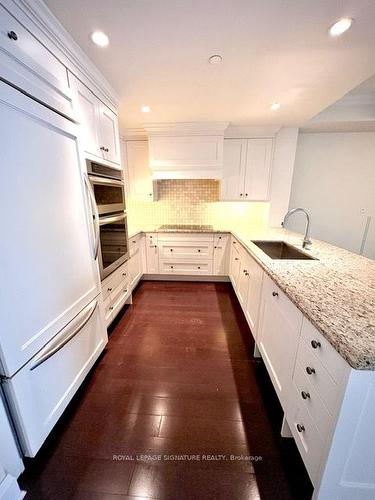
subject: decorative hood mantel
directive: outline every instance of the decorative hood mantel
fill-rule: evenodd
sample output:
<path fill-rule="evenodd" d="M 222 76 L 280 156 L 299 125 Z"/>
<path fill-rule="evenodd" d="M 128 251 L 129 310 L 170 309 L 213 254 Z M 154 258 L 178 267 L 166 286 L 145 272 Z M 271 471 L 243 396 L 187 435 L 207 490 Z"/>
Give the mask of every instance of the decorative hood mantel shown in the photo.
<path fill-rule="evenodd" d="M 144 128 L 148 134 L 149 146 L 149 165 L 153 172 L 153 179 L 218 179 L 222 178 L 224 130 L 229 126 L 227 122 L 204 123 L 194 122 L 192 123 L 161 123 L 143 124 Z"/>

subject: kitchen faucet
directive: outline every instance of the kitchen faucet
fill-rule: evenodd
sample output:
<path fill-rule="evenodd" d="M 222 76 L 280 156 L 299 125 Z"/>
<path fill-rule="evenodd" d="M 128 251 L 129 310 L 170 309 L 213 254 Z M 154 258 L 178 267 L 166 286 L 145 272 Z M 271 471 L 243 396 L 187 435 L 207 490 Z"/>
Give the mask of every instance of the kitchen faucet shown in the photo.
<path fill-rule="evenodd" d="M 305 233 L 302 245 L 303 248 L 306 248 L 307 246 L 312 244 L 312 242 L 310 238 L 310 217 L 306 210 L 302 208 L 296 208 L 289 210 L 284 217 L 284 219 L 281 224 L 285 229 L 285 225 L 287 221 L 291 215 L 298 212 L 302 212 L 306 217 L 306 222 Z"/>

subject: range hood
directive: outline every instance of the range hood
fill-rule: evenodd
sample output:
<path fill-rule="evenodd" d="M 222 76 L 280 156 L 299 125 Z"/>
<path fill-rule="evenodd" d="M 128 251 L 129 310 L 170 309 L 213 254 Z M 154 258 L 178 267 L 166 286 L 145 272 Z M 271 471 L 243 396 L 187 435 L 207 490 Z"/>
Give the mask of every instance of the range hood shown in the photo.
<path fill-rule="evenodd" d="M 224 132 L 228 125 L 228 122 L 200 123 L 145 124 L 144 129 L 148 132 L 149 150 L 149 166 L 153 173 L 153 179 L 157 180 L 166 179 L 221 179 L 223 169 L 223 150 Z"/>

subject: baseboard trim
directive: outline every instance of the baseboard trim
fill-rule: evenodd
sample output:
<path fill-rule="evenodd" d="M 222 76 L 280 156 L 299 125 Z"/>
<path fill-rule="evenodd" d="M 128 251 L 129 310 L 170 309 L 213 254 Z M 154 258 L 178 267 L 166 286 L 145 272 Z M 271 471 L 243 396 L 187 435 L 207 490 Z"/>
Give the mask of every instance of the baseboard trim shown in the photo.
<path fill-rule="evenodd" d="M 145 274 L 142 276 L 142 280 L 149 281 L 180 281 L 203 282 L 230 282 L 229 276 L 202 276 L 182 275 L 160 274 Z"/>

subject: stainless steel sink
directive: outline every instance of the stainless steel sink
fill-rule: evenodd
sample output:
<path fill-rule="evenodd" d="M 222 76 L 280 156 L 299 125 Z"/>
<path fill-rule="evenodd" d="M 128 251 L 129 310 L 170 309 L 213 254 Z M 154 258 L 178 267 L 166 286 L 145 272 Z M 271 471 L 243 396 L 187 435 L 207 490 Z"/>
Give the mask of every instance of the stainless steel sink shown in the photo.
<path fill-rule="evenodd" d="M 272 259 L 295 260 L 317 260 L 317 259 L 299 250 L 293 246 L 283 241 L 274 241 L 252 240 L 252 242 L 264 252 Z"/>

